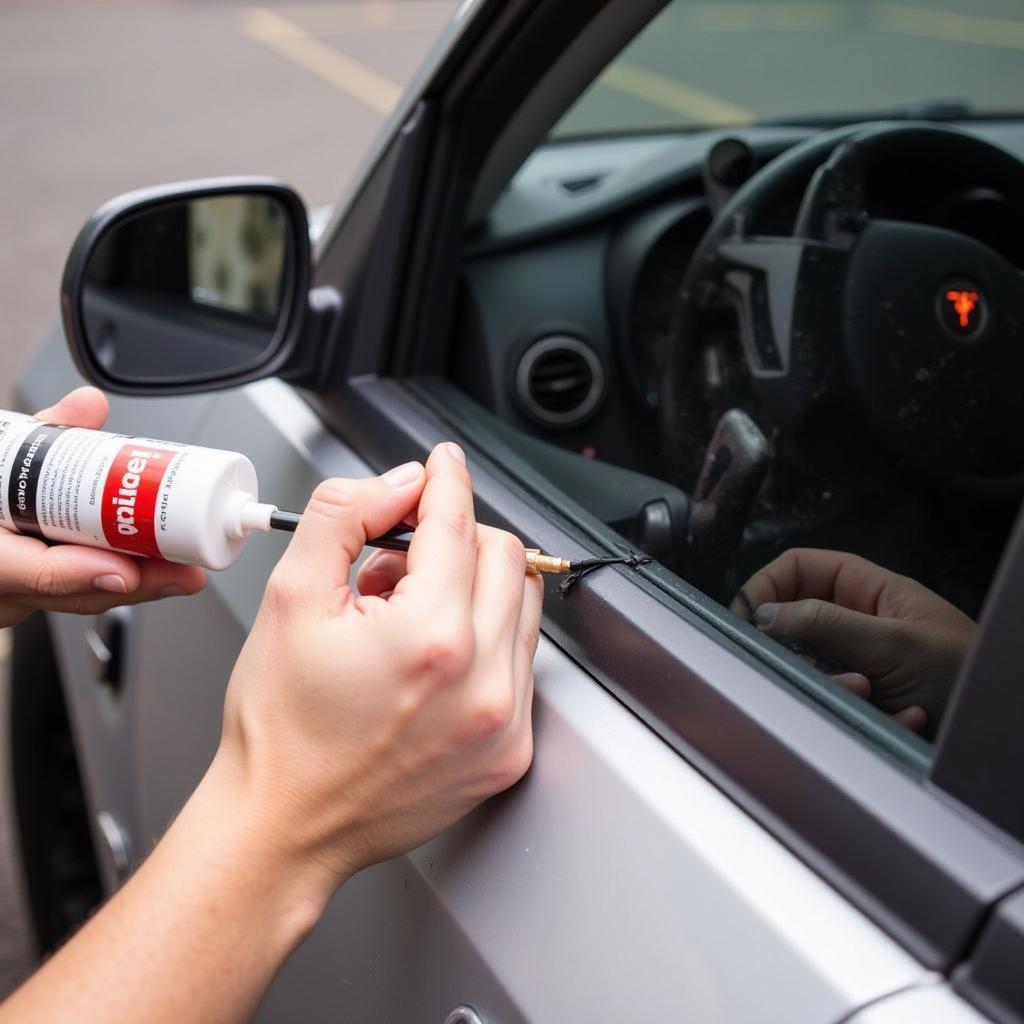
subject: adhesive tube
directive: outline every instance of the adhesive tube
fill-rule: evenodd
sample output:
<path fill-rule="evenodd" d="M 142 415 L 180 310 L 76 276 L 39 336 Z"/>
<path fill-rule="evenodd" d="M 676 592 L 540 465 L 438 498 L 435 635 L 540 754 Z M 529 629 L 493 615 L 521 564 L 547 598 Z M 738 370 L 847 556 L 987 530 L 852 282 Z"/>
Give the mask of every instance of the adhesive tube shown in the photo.
<path fill-rule="evenodd" d="M 0 411 L 0 528 L 53 541 L 80 544 L 218 569 L 228 568 L 238 557 L 247 537 L 253 531 L 269 532 L 273 505 L 259 503 L 256 471 L 248 458 L 239 453 L 80 428 L 44 424 L 18 413 Z"/>

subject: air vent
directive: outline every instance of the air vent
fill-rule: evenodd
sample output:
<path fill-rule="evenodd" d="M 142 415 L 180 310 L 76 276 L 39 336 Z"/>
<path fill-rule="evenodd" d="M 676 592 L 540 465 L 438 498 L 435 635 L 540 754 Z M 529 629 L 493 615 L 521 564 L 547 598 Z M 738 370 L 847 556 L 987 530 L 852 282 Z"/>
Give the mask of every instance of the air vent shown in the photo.
<path fill-rule="evenodd" d="M 604 390 L 604 373 L 600 361 L 589 347 L 572 336 L 548 336 L 532 344 L 520 359 L 516 375 L 516 391 L 525 408 L 533 418 L 546 425 L 561 426 L 574 426 L 586 419 L 598 405 Z"/>
<path fill-rule="evenodd" d="M 544 179 L 546 187 L 553 188 L 564 196 L 573 197 L 585 195 L 598 190 L 608 179 L 612 173 L 612 169 L 606 168 L 580 169 L 576 172 L 568 172 L 552 175 Z"/>
<path fill-rule="evenodd" d="M 576 195 L 590 191 L 598 187 L 602 182 L 606 175 L 602 174 L 596 174 L 581 177 L 560 179 L 559 184 L 560 188 L 565 192 L 571 195 Z"/>

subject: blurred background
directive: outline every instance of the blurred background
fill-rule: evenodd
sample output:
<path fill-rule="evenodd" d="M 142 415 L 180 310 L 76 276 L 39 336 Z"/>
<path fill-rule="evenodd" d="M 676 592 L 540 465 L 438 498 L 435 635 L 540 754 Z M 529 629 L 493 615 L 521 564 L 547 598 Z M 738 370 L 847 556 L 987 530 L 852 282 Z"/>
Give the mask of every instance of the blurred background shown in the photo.
<path fill-rule="evenodd" d="M 340 194 L 399 95 L 457 5 L 457 0 L 344 0 L 257 5 L 226 0 L 3 0 L 0 12 L 0 408 L 7 407 L 16 375 L 58 308 L 59 277 L 70 245 L 85 219 L 105 199 L 134 188 L 186 178 L 249 173 L 281 177 L 297 188 L 310 207 L 332 203 Z M 29 969 L 32 955 L 10 832 L 6 733 L 0 717 L 0 991 L 5 992 Z M 7 632 L 0 629 L 0 679 L 6 708 Z"/>

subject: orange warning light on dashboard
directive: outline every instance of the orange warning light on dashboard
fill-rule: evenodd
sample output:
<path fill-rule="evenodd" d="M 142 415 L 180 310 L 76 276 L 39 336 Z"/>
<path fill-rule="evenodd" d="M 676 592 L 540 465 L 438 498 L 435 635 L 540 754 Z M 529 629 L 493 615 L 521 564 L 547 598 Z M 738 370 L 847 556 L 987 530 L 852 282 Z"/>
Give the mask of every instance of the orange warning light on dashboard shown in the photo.
<path fill-rule="evenodd" d="M 945 299 L 952 304 L 954 312 L 958 315 L 960 328 L 969 328 L 971 315 L 977 308 L 979 296 L 978 291 L 956 290 L 947 290 Z"/>

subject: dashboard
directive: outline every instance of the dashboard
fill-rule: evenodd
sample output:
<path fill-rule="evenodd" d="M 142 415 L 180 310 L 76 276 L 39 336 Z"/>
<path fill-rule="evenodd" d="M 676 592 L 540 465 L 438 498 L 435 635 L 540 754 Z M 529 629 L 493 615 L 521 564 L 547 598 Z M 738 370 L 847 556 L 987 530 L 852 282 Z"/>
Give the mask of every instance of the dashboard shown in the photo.
<path fill-rule="evenodd" d="M 454 382 L 509 425 L 569 451 L 657 476 L 665 476 L 658 462 L 658 392 L 674 304 L 686 267 L 722 197 L 709 193 L 705 164 L 710 148 L 727 136 L 741 139 L 753 151 L 758 167 L 816 132 L 811 128 L 763 127 L 741 130 L 559 141 L 538 149 L 515 176 L 486 219 L 467 234 L 456 344 L 451 351 L 449 373 Z M 893 216 L 969 233 L 1024 268 L 1024 221 L 1000 196 L 957 180 L 956 168 L 944 168 L 941 177 L 915 173 L 869 184 L 869 208 L 874 216 Z M 1024 157 L 1024 125 L 1007 121 L 956 125 Z M 756 227 L 760 233 L 789 233 L 801 198 L 796 194 Z"/>

